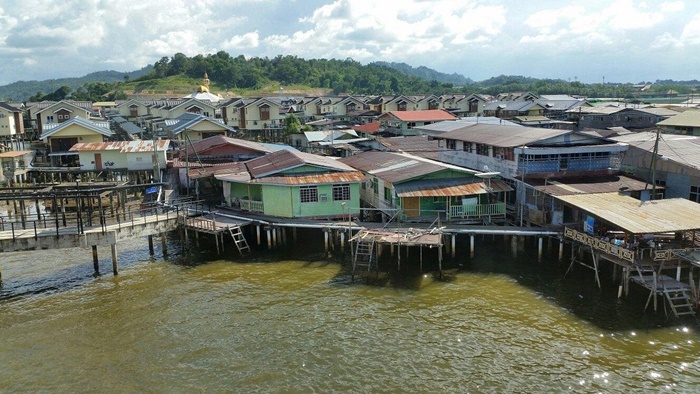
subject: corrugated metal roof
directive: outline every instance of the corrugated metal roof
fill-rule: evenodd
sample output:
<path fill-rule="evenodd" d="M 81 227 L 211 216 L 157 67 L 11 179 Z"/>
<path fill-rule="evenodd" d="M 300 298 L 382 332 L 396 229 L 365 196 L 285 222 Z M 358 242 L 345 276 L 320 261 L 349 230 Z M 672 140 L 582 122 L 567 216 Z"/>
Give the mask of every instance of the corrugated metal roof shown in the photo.
<path fill-rule="evenodd" d="M 100 151 L 112 151 L 117 150 L 121 153 L 130 153 L 153 152 L 154 148 L 152 140 L 140 140 L 136 141 L 122 141 L 104 142 L 78 143 L 74 144 L 69 150 L 75 152 Z M 170 140 L 157 140 L 157 150 L 163 151 L 169 148 Z"/>
<path fill-rule="evenodd" d="M 444 110 L 438 109 L 440 110 L 428 110 L 406 111 L 391 111 L 387 113 L 403 122 L 443 121 L 454 120 L 457 118 L 455 116 Z"/>
<path fill-rule="evenodd" d="M 363 173 L 358 171 L 350 171 L 348 172 L 340 172 L 317 174 L 293 176 L 275 176 L 255 179 L 251 179 L 251 183 L 264 184 L 299 185 L 313 185 L 325 183 L 355 183 L 364 181 L 366 179 Z"/>
<path fill-rule="evenodd" d="M 661 160 L 656 163 L 663 165 L 663 160 L 671 160 L 679 164 L 698 169 L 700 169 L 700 137 L 674 134 L 661 134 L 659 139 L 658 150 Z M 610 138 L 610 139 L 628 144 L 639 149 L 644 150 L 652 154 L 656 139 L 656 134 L 652 132 L 638 132 Z"/>
<path fill-rule="evenodd" d="M 437 180 L 426 182 L 418 182 L 405 185 L 396 185 L 395 188 L 398 197 L 447 197 L 464 196 L 494 192 L 512 191 L 513 189 L 504 181 L 492 179 L 492 180 L 485 182 L 467 183 L 463 180 Z"/>
<path fill-rule="evenodd" d="M 305 164 L 338 171 L 352 171 L 353 168 L 334 158 L 305 153 L 297 151 L 281 150 L 247 161 L 246 163 L 248 170 L 253 178 L 262 178 L 286 170 L 301 166 Z"/>
<path fill-rule="evenodd" d="M 434 138 L 445 139 L 451 139 L 489 145 L 499 147 L 516 147 L 533 143 L 568 134 L 572 134 L 574 131 L 566 130 L 546 129 L 521 126 L 517 127 L 501 125 L 485 124 L 476 124 L 472 125 L 467 125 L 463 128 L 441 134 Z"/>
<path fill-rule="evenodd" d="M 643 202 L 628 196 L 617 193 L 600 193 L 596 194 L 579 194 L 564 196 L 556 196 L 556 198 L 568 204 L 575 206 L 600 218 L 631 234 L 660 233 L 696 230 L 700 229 L 700 204 L 682 198 L 648 201 Z"/>
<path fill-rule="evenodd" d="M 662 126 L 689 127 L 700 127 L 700 111 L 693 110 L 689 110 L 670 117 L 656 124 Z"/>
<path fill-rule="evenodd" d="M 370 151 L 343 158 L 340 161 L 352 167 L 365 172 L 370 173 L 386 181 L 393 183 L 401 182 L 429 174 L 445 170 L 447 167 L 418 160 L 413 158 L 390 152 Z"/>
<path fill-rule="evenodd" d="M 22 150 L 18 151 L 8 151 L 0 153 L 0 158 L 10 158 L 22 156 L 28 154 L 34 153 L 34 151 Z"/>
<path fill-rule="evenodd" d="M 615 177 L 597 178 L 586 180 L 559 182 L 555 181 L 551 181 L 546 185 L 533 186 L 535 189 L 555 196 L 577 194 L 606 193 L 617 192 L 623 187 L 626 191 L 639 191 L 647 189 L 651 190 L 651 186 L 645 182 L 624 176 L 613 176 Z"/>

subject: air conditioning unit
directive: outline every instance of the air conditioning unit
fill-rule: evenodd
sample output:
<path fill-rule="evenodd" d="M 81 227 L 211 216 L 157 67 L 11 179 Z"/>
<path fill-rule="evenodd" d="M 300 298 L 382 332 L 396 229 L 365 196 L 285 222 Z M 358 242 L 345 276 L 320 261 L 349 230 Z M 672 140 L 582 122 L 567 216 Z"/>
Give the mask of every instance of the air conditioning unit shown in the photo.
<path fill-rule="evenodd" d="M 502 155 L 500 154 L 496 154 L 495 157 L 497 160 L 502 160 Z"/>

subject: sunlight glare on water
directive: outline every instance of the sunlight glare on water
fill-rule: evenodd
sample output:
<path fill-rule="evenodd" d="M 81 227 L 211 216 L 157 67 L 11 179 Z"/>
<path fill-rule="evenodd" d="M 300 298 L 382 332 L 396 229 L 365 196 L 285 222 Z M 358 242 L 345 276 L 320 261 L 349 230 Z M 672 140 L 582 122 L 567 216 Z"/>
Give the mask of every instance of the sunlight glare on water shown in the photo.
<path fill-rule="evenodd" d="M 3 367 L 0 371 L 0 391 L 189 392 L 193 391 L 290 392 L 429 392 L 513 392 L 592 391 L 613 392 L 651 390 L 693 391 L 700 383 L 700 367 L 696 325 L 656 326 L 636 307 L 595 292 L 588 273 L 579 273 L 586 283 L 579 286 L 577 278 L 563 279 L 556 262 L 516 261 L 496 247 L 440 281 L 433 275 L 392 275 L 386 280 L 351 282 L 337 262 L 299 260 L 244 262 L 176 255 L 166 262 L 161 258 L 151 259 L 137 242 L 120 244 L 121 275 L 93 277 L 89 250 L 44 251 L 2 254 L 3 284 L 0 305 Z M 109 272 L 110 260 L 103 260 L 102 271 Z"/>

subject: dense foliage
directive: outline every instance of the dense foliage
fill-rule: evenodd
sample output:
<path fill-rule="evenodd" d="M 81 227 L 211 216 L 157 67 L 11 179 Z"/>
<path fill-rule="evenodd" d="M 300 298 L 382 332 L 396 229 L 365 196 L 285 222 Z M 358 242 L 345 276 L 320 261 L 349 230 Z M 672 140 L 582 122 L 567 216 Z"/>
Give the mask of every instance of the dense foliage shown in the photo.
<path fill-rule="evenodd" d="M 26 101 L 33 97 L 52 94 L 60 89 L 67 87 L 72 91 L 86 86 L 85 84 L 118 82 L 139 77 L 149 72 L 153 66 L 148 66 L 138 70 L 130 72 L 104 71 L 94 72 L 79 78 L 65 78 L 40 81 L 20 81 L 5 85 L 0 87 L 0 100 L 17 101 Z M 93 101 L 101 101 L 106 99 L 101 99 Z"/>
<path fill-rule="evenodd" d="M 375 62 L 365 65 L 351 59 L 304 59 L 293 56 L 278 56 L 274 58 L 245 57 L 241 55 L 233 57 L 223 50 L 214 54 L 187 56 L 179 52 L 171 57 L 163 57 L 152 66 L 130 73 L 103 72 L 91 74 L 81 79 L 70 79 L 43 81 L 17 82 L 0 88 L 0 99 L 21 100 L 57 100 L 63 98 L 98 101 L 124 98 L 125 82 L 132 89 L 147 89 L 158 91 L 157 87 L 168 86 L 172 91 L 178 88 L 167 84 L 200 81 L 206 71 L 213 84 L 220 90 L 235 90 L 251 95 L 259 94 L 263 87 L 275 84 L 328 91 L 332 94 L 376 95 L 383 94 L 462 94 L 477 93 L 493 95 L 505 92 L 531 92 L 537 94 L 565 94 L 589 97 L 623 98 L 630 100 L 642 100 L 646 97 L 666 95 L 670 92 L 685 95 L 694 92 L 700 83 L 696 80 L 680 82 L 672 81 L 657 81 L 648 89 L 643 91 L 631 84 L 609 83 L 585 84 L 576 80 L 572 82 L 559 79 L 541 79 L 518 76 L 498 76 L 476 83 L 458 74 L 445 74 L 423 67 L 414 68 L 402 63 Z"/>

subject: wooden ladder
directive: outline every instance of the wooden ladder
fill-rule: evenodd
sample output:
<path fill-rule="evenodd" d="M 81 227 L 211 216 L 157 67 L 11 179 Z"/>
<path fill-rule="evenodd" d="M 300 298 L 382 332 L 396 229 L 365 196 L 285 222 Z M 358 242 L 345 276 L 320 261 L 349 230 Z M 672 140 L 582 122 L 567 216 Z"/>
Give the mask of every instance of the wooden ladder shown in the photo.
<path fill-rule="evenodd" d="M 239 225 L 234 226 L 229 226 L 228 229 L 241 256 L 243 256 L 251 251 Z"/>
<path fill-rule="evenodd" d="M 686 289 L 677 291 L 669 291 L 665 292 L 666 299 L 667 299 L 671 307 L 671 309 L 676 317 L 687 315 L 695 315 L 695 311 L 693 308 L 692 300 Z"/>
<path fill-rule="evenodd" d="M 372 236 L 369 241 L 362 238 L 358 238 L 356 245 L 355 253 L 353 261 L 353 272 L 355 272 L 358 267 L 367 267 L 367 271 L 371 270 L 373 263 L 375 259 L 374 254 L 374 247 L 375 241 Z"/>

